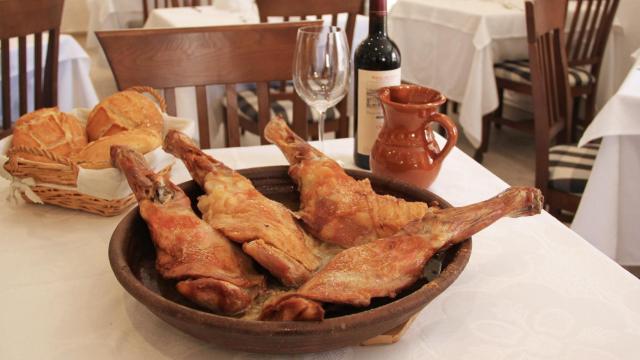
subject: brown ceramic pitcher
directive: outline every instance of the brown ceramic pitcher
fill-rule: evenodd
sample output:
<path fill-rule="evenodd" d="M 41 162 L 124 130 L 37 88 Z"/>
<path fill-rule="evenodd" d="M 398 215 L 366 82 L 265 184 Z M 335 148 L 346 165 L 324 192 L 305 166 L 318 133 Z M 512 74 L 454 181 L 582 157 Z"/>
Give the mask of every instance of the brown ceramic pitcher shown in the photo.
<path fill-rule="evenodd" d="M 407 182 L 422 188 L 430 186 L 437 177 L 444 159 L 455 145 L 458 137 L 457 128 L 451 119 L 447 116 L 437 112 L 438 108 L 446 102 L 446 98 L 436 90 L 415 85 L 401 85 L 379 89 L 378 93 L 384 112 L 384 124 L 371 151 L 370 164 L 373 173 L 389 178 Z M 447 142 L 442 151 L 434 138 L 430 123 L 435 122 L 443 126 L 447 135 Z"/>

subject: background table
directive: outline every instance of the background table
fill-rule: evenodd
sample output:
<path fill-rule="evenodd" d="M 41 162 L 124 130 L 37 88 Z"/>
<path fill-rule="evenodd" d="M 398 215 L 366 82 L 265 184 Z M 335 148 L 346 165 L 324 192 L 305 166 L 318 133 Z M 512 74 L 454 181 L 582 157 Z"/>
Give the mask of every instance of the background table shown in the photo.
<path fill-rule="evenodd" d="M 213 6 L 200 6 L 195 8 L 189 7 L 179 8 L 157 9 L 151 13 L 144 28 L 168 28 L 227 25 L 259 23 L 258 11 L 256 7 L 243 11 L 232 11 Z M 212 147 L 224 147 L 223 110 L 222 101 L 225 95 L 224 86 L 207 86 L 208 111 L 209 111 L 211 141 Z M 176 89 L 176 106 L 178 115 L 184 118 L 197 119 L 197 111 L 195 89 L 191 87 Z M 365 38 L 368 32 L 368 17 L 359 15 L 356 19 L 353 43 L 357 45 Z M 243 138 L 243 143 L 260 144 L 259 138 L 248 133 Z M 347 18 L 346 14 L 342 14 L 338 19 L 338 26 L 344 26 Z M 348 112 L 352 115 L 352 102 L 351 99 L 348 103 Z M 238 91 L 246 89 L 247 85 L 239 85 Z M 282 19 L 274 18 L 269 21 L 282 21 Z M 326 22 L 330 21 L 327 17 Z M 354 93 L 350 90 L 349 94 Z"/>
<path fill-rule="evenodd" d="M 640 282 L 561 223 L 545 213 L 536 217 L 502 220 L 476 235 L 469 264 L 456 282 L 424 309 L 399 343 L 390 346 L 350 347 L 328 353 L 307 355 L 304 359 L 543 359 L 637 359 L 640 336 Z M 0 227 L 3 233 L 0 251 L 0 359 L 46 358 L 51 359 L 266 359 L 272 357 L 233 352 L 211 346 L 182 333 L 161 321 L 135 300 L 118 284 L 108 265 L 107 250 L 110 236 L 121 217 L 107 218 L 53 207 L 3 203 L 0 207 Z M 445 161 L 440 176 L 430 189 L 457 206 L 486 199 L 505 189 L 508 185 L 455 148 Z M 285 159 L 274 146 L 215 149 L 207 152 L 234 168 L 285 164 Z M 328 140 L 325 147 L 330 155 L 352 167 L 353 139 Z M 189 178 L 184 167 L 177 163 L 173 177 L 179 182 Z M 0 179 L 0 202 L 8 196 L 8 184 Z"/>
<path fill-rule="evenodd" d="M 58 62 L 58 106 L 63 111 L 68 111 L 77 107 L 93 107 L 99 101 L 89 75 L 91 63 L 89 56 L 75 39 L 68 35 L 61 35 Z M 18 41 L 14 37 L 11 41 L 10 67 L 12 112 L 12 119 L 16 119 L 19 115 L 19 77 L 18 54 Z M 33 110 L 34 100 L 33 96 L 34 92 L 34 43 L 33 36 L 28 36 L 27 41 L 27 58 L 29 110 Z M 48 37 L 43 36 L 43 54 L 47 52 Z M 43 69 L 45 59 L 43 55 Z M 0 112 L 3 107 L 0 103 Z"/>
<path fill-rule="evenodd" d="M 125 29 L 129 23 L 133 23 L 137 22 L 141 24 L 143 21 L 143 15 L 142 2 L 139 0 L 87 0 L 88 16 L 87 40 L 86 47 L 90 49 L 98 48 L 99 44 L 94 31 L 106 30 Z"/>
<path fill-rule="evenodd" d="M 619 91 L 613 96 L 587 129 L 583 137 L 580 141 L 581 145 L 602 137 L 602 142 L 595 163 L 573 223 L 572 228 L 606 254 L 623 265 L 640 266 L 640 104 L 640 48 L 636 53 L 636 62 Z"/>
<path fill-rule="evenodd" d="M 524 6 L 517 6 L 525 1 L 510 0 L 399 0 L 390 12 L 389 25 L 390 36 L 396 41 L 402 52 L 402 75 L 404 80 L 435 88 L 441 91 L 450 99 L 461 103 L 459 122 L 472 145 L 479 146 L 481 136 L 482 116 L 498 108 L 498 99 L 493 64 L 501 61 L 528 58 Z M 606 99 L 614 93 L 612 59 L 614 53 L 610 42 L 601 71 L 598 99 Z"/>

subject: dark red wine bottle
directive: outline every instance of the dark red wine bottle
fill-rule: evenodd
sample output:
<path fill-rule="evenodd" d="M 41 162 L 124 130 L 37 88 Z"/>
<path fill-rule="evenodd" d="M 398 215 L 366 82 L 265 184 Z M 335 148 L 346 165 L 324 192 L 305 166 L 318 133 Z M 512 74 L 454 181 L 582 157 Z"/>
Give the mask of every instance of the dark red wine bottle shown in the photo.
<path fill-rule="evenodd" d="M 387 35 L 387 13 L 386 0 L 370 0 L 369 15 L 369 33 L 367 38 L 361 42 L 355 52 L 354 62 L 355 74 L 354 119 L 355 137 L 354 158 L 355 163 L 359 168 L 370 169 L 369 160 L 372 147 L 382 126 L 384 119 L 381 106 L 377 96 L 377 90 L 382 87 L 398 85 L 401 83 L 401 56 L 398 47 Z"/>

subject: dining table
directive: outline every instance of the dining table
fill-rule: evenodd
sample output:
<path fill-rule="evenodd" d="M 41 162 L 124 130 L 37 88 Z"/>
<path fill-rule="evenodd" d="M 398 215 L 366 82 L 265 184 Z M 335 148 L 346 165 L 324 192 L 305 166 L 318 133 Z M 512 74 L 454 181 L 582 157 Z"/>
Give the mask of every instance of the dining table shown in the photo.
<path fill-rule="evenodd" d="M 328 352 L 290 357 L 305 359 L 534 359 L 637 359 L 640 340 L 640 281 L 561 222 L 544 212 L 536 217 L 504 218 L 473 236 L 473 248 L 468 265 L 453 284 L 422 310 L 398 343 L 380 346 L 352 346 Z M 105 217 L 44 205 L 27 204 L 15 198 L 7 181 L 0 179 L 0 228 L 2 232 L 0 252 L 0 359 L 267 359 L 283 357 L 233 351 L 211 345 L 183 333 L 159 319 L 121 287 L 110 268 L 107 252 L 111 234 L 123 216 Z M 507 188 L 507 184 L 455 147 L 444 162 L 440 175 L 428 189 L 455 206 L 471 204 L 494 196 Z M 214 149 L 205 151 L 234 169 L 238 169 L 286 164 L 286 159 L 274 145 Z M 353 169 L 353 138 L 324 141 L 326 154 Z M 180 183 L 191 179 L 182 163 L 176 161 L 172 174 L 173 182 Z"/>
<path fill-rule="evenodd" d="M 63 34 L 59 40 L 58 73 L 58 99 L 57 106 L 64 111 L 69 111 L 75 108 L 92 108 L 99 100 L 90 77 L 91 59 L 79 43 L 71 35 Z M 9 70 L 11 94 L 11 118 L 15 121 L 19 116 L 19 69 L 18 38 L 10 38 Z M 34 70 L 35 64 L 34 60 L 35 38 L 31 35 L 26 37 L 27 69 L 27 83 L 28 105 L 29 112 L 34 109 L 34 94 L 35 81 Z M 48 35 L 44 34 L 42 41 L 42 55 L 47 53 Z M 44 69 L 45 63 L 43 55 L 42 69 Z M 0 113 L 3 107 L 0 103 Z"/>
<path fill-rule="evenodd" d="M 497 109 L 499 100 L 493 64 L 508 60 L 528 59 L 527 33 L 523 0 L 399 0 L 389 12 L 389 34 L 402 51 L 402 80 L 438 89 L 451 100 L 460 104 L 458 121 L 465 136 L 474 147 L 479 147 L 482 133 L 482 117 Z M 615 91 L 614 77 L 614 50 L 615 42 L 610 40 L 602 64 L 597 93 L 597 105 L 603 104 Z M 530 109 L 530 99 L 508 93 L 504 95 L 507 104 L 520 108 Z M 575 10 L 575 5 L 569 5 L 569 13 Z M 619 27 L 615 22 L 614 31 Z"/>
<path fill-rule="evenodd" d="M 578 209 L 571 227 L 604 253 L 622 265 L 631 266 L 640 266 L 640 170 L 640 48 L 634 54 L 635 62 L 617 93 L 611 98 L 585 131 L 578 145 L 582 146 L 595 140 L 602 140 Z"/>
<path fill-rule="evenodd" d="M 210 26 L 256 24 L 260 21 L 257 7 L 223 7 L 215 6 L 203 6 L 153 9 L 143 28 L 147 29 L 197 27 Z M 225 141 L 223 100 L 225 96 L 225 87 L 221 85 L 207 86 L 207 98 L 210 126 L 211 141 L 212 147 L 223 147 Z M 185 118 L 198 119 L 197 111 L 195 87 L 176 88 L 176 108 L 178 116 Z M 353 43 L 349 45 L 353 54 L 355 47 L 368 35 L 368 16 L 357 15 L 355 25 Z M 248 136 L 243 136 L 243 143 L 252 145 L 261 143 L 259 137 L 251 137 L 247 131 Z M 346 26 L 347 14 L 339 14 L 337 21 L 337 26 Z M 236 89 L 240 91 L 252 88 L 253 84 L 239 84 Z M 348 102 L 348 113 L 352 115 L 353 101 L 351 98 Z M 282 18 L 275 17 L 266 19 L 270 22 L 282 22 Z M 329 16 L 323 17 L 325 23 L 330 24 L 331 20 Z M 291 21 L 300 20 L 295 17 L 291 17 Z M 354 93 L 350 90 L 348 97 Z"/>

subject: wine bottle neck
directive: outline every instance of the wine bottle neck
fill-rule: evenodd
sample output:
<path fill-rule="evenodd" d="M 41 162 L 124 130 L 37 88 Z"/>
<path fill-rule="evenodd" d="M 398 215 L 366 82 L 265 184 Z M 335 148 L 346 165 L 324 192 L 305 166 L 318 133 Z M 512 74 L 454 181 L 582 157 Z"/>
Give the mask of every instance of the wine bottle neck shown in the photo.
<path fill-rule="evenodd" d="M 387 0 L 370 0 L 369 13 L 369 36 L 387 36 Z"/>

